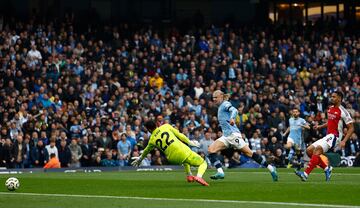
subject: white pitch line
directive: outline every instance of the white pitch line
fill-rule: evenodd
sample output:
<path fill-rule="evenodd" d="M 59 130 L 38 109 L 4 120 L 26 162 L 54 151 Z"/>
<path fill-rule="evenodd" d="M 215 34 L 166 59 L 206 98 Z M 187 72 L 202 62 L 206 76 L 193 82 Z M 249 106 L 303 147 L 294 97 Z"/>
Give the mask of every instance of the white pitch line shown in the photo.
<path fill-rule="evenodd" d="M 345 208 L 360 208 L 360 206 L 343 205 L 325 204 L 298 203 L 286 202 L 280 202 L 258 201 L 248 201 L 226 200 L 222 200 L 200 199 L 193 199 L 171 198 L 157 198 L 141 197 L 119 196 L 97 195 L 81 195 L 59 194 L 54 194 L 32 193 L 26 193 L 6 192 L 0 192 L 0 195 L 14 195 L 35 196 L 39 196 L 58 197 L 62 197 L 85 198 L 94 198 L 117 199 L 128 199 L 160 201 L 175 201 L 198 202 L 221 203 L 247 204 L 252 204 L 273 205 L 296 206 L 319 207 Z"/>
<path fill-rule="evenodd" d="M 343 175 L 356 176 L 360 176 L 360 173 L 333 173 L 335 172 L 332 173 L 333 177 L 335 175 Z M 268 172 L 233 172 L 229 171 L 225 173 L 244 173 L 259 174 L 266 174 L 264 173 L 268 174 Z M 290 173 L 292 172 L 278 172 L 278 174 L 282 175 L 286 174 L 287 175 L 295 175 L 295 173 L 294 172 Z M 325 173 L 314 172 L 316 173 L 311 173 L 312 175 L 315 174 L 315 175 L 319 174 L 323 174 Z"/>

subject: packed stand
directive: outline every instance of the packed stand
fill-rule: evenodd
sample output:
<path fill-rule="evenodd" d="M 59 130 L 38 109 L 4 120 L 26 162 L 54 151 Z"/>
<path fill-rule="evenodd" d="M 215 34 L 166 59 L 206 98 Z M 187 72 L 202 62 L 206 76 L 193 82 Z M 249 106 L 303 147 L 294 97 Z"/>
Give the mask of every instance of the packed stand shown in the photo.
<path fill-rule="evenodd" d="M 180 31 L 173 27 L 162 30 L 156 30 L 149 26 L 136 27 L 132 25 L 122 24 L 118 26 L 89 27 L 85 32 L 78 31 L 72 22 L 40 24 L 29 22 L 10 22 L 0 29 L 0 55 L 1 59 L 0 74 L 0 165 L 9 168 L 43 167 L 49 159 L 49 155 L 55 154 L 63 167 L 112 166 L 128 166 L 133 158 L 139 157 L 150 136 L 141 124 L 152 118 L 160 124 L 171 123 L 192 140 L 198 140 L 201 147 L 192 149 L 206 158 L 208 146 L 222 135 L 217 122 L 217 109 L 212 100 L 212 92 L 219 89 L 231 95 L 230 101 L 238 110 L 237 124 L 252 151 L 259 153 L 278 167 L 284 167 L 286 163 L 285 137 L 284 133 L 288 127 L 289 111 L 295 107 L 300 108 L 301 116 L 312 125 L 323 122 L 331 91 L 340 90 L 345 93 L 344 105 L 349 111 L 355 121 L 355 131 L 344 150 L 337 150 L 343 156 L 356 156 L 359 162 L 360 146 L 360 82 L 360 34 L 351 34 L 339 26 L 323 27 L 312 25 L 291 27 L 283 25 L 272 25 L 268 27 L 233 27 L 228 24 L 218 27 Z M 235 152 L 223 153 L 223 162 L 230 167 L 237 167 L 250 159 Z M 167 161 L 158 149 L 143 160 L 142 166 L 166 165 Z M 325 135 L 324 131 L 309 130 L 304 137 L 308 144 Z"/>

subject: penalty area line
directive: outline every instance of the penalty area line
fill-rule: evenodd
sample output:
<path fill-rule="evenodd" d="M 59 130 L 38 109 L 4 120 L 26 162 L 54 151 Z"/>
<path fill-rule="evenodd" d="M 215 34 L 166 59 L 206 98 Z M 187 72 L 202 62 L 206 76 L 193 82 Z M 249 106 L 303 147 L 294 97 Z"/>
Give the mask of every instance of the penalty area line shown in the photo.
<path fill-rule="evenodd" d="M 57 194 L 35 193 L 27 193 L 5 192 L 0 192 L 0 195 L 10 195 L 37 196 L 41 197 L 45 196 L 52 197 L 60 197 L 83 198 L 92 198 L 115 199 L 134 199 L 138 200 L 167 201 L 174 201 L 197 202 L 220 203 L 246 204 L 253 204 L 272 205 L 295 206 L 319 207 L 345 208 L 360 208 L 360 206 L 345 205 L 325 204 L 302 203 L 288 202 L 281 202 L 259 201 L 247 201 L 229 200 L 197 199 L 193 199 L 171 198 L 158 198 L 142 197 L 120 196 L 98 195 L 89 195 Z"/>

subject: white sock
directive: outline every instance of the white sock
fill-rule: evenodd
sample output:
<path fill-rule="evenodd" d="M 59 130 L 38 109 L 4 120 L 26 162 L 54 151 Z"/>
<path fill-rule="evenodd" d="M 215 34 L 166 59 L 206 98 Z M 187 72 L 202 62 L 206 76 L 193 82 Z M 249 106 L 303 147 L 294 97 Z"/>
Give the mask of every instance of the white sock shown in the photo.
<path fill-rule="evenodd" d="M 217 172 L 224 174 L 224 172 L 222 168 L 217 168 Z"/>
<path fill-rule="evenodd" d="M 328 166 L 323 170 L 326 171 L 330 169 L 331 172 L 332 168 L 331 166 Z"/>
<path fill-rule="evenodd" d="M 202 178 L 202 174 L 199 174 L 198 172 L 197 177 Z"/>
<path fill-rule="evenodd" d="M 273 172 L 275 170 L 273 166 L 272 165 L 268 165 L 267 168 L 270 172 Z"/>
<path fill-rule="evenodd" d="M 308 175 L 305 171 L 304 174 L 307 178 L 308 176 Z"/>

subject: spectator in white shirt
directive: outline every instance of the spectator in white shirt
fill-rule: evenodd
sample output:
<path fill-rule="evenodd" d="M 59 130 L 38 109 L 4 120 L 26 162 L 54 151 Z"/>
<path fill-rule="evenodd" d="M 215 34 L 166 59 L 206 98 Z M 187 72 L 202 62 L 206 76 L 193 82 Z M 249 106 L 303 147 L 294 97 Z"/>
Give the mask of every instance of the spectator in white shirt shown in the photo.
<path fill-rule="evenodd" d="M 55 154 L 56 158 L 60 158 L 58 156 L 58 150 L 55 144 L 56 144 L 56 139 L 57 138 L 54 137 L 50 138 L 50 144 L 45 146 L 45 148 L 48 154 L 47 154 L 49 158 L 45 160 L 47 160 L 48 161 L 50 157 L 51 154 Z"/>
<path fill-rule="evenodd" d="M 31 49 L 28 53 L 27 56 L 28 64 L 29 66 L 33 66 L 39 64 L 42 59 L 42 56 L 40 52 L 36 49 L 36 45 L 34 43 L 32 46 L 31 44 Z"/>

